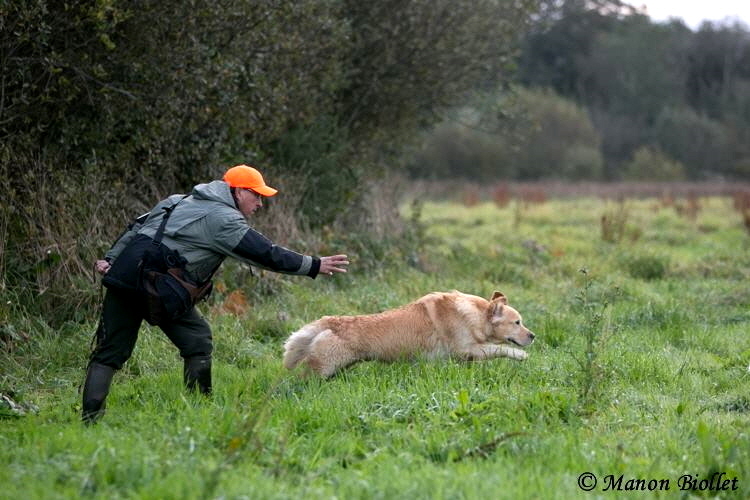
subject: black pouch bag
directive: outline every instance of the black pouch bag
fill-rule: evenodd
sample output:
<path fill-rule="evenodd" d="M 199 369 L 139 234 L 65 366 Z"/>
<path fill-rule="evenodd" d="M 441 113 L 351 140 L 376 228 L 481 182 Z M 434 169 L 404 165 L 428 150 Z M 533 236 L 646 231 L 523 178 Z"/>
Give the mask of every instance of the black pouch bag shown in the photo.
<path fill-rule="evenodd" d="M 147 252 L 151 252 L 154 245 L 154 239 L 142 234 L 136 234 L 118 256 L 108 271 L 102 278 L 102 284 L 108 288 L 133 292 L 137 292 L 142 290 L 141 282 L 142 284 L 141 272 L 144 262 L 144 258 Z M 153 262 L 154 258 L 149 259 Z"/>
<path fill-rule="evenodd" d="M 145 312 L 144 317 L 151 325 L 159 325 L 176 319 L 188 312 L 195 304 L 209 295 L 212 288 L 211 280 L 199 287 L 184 278 L 184 268 L 171 268 L 164 273 L 144 268 L 143 277 L 143 295 L 145 299 Z"/>
<path fill-rule="evenodd" d="M 160 325 L 178 318 L 186 313 L 199 301 L 207 297 L 213 287 L 210 279 L 202 285 L 194 284 L 185 277 L 186 260 L 180 256 L 178 252 L 169 248 L 161 242 L 165 226 L 171 212 L 177 204 L 165 208 L 165 215 L 153 239 L 143 234 L 137 234 L 124 249 L 102 279 L 102 283 L 109 288 L 133 292 L 142 299 L 144 319 L 152 325 Z"/>

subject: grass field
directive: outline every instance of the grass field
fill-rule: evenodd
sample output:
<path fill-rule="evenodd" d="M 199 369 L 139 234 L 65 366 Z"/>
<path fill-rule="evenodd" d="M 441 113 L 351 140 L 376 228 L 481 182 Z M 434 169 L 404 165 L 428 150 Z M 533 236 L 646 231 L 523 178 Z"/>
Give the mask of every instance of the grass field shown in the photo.
<path fill-rule="evenodd" d="M 213 324 L 215 344 L 214 393 L 210 399 L 187 393 L 181 387 L 181 360 L 161 332 L 144 327 L 134 356 L 115 379 L 105 418 L 95 427 L 81 426 L 78 393 L 94 323 L 53 330 L 29 318 L 30 340 L 1 355 L 0 389 L 26 409 L 26 415 L 0 410 L 0 499 L 100 498 L 187 499 L 211 498 L 520 499 L 750 497 L 750 238 L 729 198 L 704 198 L 689 218 L 653 199 L 615 203 L 592 198 L 509 206 L 424 203 L 421 210 L 419 237 L 412 251 L 380 249 L 381 265 L 359 265 L 355 247 L 349 274 L 315 281 L 268 274 L 253 279 L 235 266 L 223 273 L 226 290 L 203 308 Z M 330 381 L 302 380 L 281 367 L 282 342 L 290 331 L 325 314 L 371 313 L 400 305 L 431 291 L 456 289 L 485 297 L 502 290 L 537 336 L 527 361 L 359 363 Z M 230 292 L 243 276 L 248 278 L 246 296 L 229 304 Z"/>

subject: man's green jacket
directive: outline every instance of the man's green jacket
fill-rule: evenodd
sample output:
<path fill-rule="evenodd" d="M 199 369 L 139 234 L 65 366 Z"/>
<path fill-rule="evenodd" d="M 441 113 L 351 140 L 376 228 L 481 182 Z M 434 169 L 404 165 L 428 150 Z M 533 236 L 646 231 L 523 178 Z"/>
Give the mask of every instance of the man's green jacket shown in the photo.
<path fill-rule="evenodd" d="M 176 251 L 187 260 L 187 270 L 189 277 L 197 283 L 202 283 L 210 279 L 213 272 L 226 257 L 233 257 L 250 265 L 286 274 L 305 275 L 315 278 L 319 272 L 320 262 L 319 258 L 298 253 L 275 244 L 263 235 L 251 228 L 236 205 L 228 184 L 223 181 L 217 180 L 209 183 L 196 185 L 187 197 L 177 194 L 159 202 L 149 213 L 145 220 L 141 217 L 129 227 L 106 254 L 105 259 L 112 263 L 136 234 L 143 234 L 153 238 L 166 212 L 164 208 L 177 203 L 167 222 L 162 241 L 169 248 Z"/>

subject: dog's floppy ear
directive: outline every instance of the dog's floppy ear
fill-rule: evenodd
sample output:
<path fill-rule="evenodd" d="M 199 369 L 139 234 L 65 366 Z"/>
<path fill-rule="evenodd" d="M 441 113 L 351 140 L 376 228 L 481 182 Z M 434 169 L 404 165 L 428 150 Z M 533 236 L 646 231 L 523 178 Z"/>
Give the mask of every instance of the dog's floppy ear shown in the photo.
<path fill-rule="evenodd" d="M 507 305 L 508 303 L 506 296 L 502 293 L 498 291 L 494 291 L 494 292 L 490 300 L 491 301 L 499 300 L 500 303 L 505 304 Z"/>
<path fill-rule="evenodd" d="M 490 304 L 489 311 L 489 321 L 493 323 L 499 321 L 503 314 L 504 310 L 504 304 L 499 301 L 495 301 Z"/>

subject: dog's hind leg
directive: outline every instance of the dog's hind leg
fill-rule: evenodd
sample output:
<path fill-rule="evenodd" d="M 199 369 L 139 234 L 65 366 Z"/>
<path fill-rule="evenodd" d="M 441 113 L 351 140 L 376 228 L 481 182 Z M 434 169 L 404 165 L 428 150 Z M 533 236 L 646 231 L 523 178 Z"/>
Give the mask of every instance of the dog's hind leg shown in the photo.
<path fill-rule="evenodd" d="M 306 360 L 309 367 L 321 376 L 328 378 L 342 368 L 354 363 L 358 359 L 353 351 L 345 345 L 344 341 L 328 328 L 317 335 L 310 346 L 309 354 Z"/>

